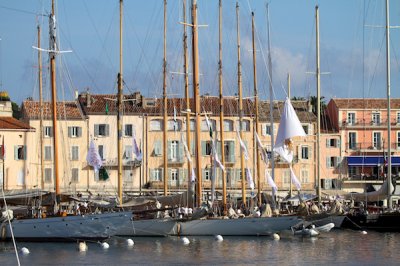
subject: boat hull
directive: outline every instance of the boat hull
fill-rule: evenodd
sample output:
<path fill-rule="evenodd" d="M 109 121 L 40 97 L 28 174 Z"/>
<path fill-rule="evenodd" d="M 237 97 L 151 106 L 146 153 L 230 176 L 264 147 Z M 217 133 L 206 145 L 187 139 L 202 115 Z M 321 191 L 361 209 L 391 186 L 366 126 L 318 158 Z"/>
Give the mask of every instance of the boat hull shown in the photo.
<path fill-rule="evenodd" d="M 155 236 L 155 237 L 172 235 L 176 234 L 176 229 L 177 221 L 173 219 L 145 219 L 141 220 L 134 220 L 118 228 L 116 235 L 121 236 Z"/>
<path fill-rule="evenodd" d="M 329 223 L 333 223 L 334 224 L 334 228 L 342 228 L 343 223 L 346 218 L 346 215 L 326 214 L 315 214 L 317 215 L 312 215 L 306 218 L 307 221 L 312 223 L 317 227 L 325 225 Z"/>
<path fill-rule="evenodd" d="M 392 212 L 390 213 L 364 214 L 351 214 L 347 215 L 347 218 L 344 224 L 344 227 L 352 229 L 367 229 L 382 232 L 400 232 L 400 212 Z"/>
<path fill-rule="evenodd" d="M 85 215 L 58 217 L 51 217 L 40 219 L 15 219 L 11 221 L 14 238 L 18 240 L 29 241 L 65 241 L 88 240 L 103 240 L 115 235 L 118 229 L 119 228 L 131 223 L 132 212 L 116 212 L 114 213 L 90 214 Z M 1 236 L 3 240 L 10 240 L 11 236 L 10 227 L 8 222 L 3 222 L 1 230 Z"/>
<path fill-rule="evenodd" d="M 294 226 L 302 222 L 303 220 L 295 216 L 282 216 L 278 217 L 262 217 L 252 218 L 248 217 L 240 219 L 204 219 L 187 221 L 178 223 L 178 235 L 199 236 L 211 236 L 215 235 L 236 236 L 255 236 L 270 235 L 286 230 L 290 230 L 292 226 Z"/>

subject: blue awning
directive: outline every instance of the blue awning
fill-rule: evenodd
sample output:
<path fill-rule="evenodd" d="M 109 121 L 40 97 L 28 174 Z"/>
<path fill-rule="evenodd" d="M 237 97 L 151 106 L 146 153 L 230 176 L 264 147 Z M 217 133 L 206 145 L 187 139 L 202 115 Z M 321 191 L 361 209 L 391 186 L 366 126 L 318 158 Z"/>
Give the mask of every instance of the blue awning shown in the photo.
<path fill-rule="evenodd" d="M 347 162 L 348 166 L 379 166 L 383 164 L 384 162 L 384 157 L 382 156 L 348 156 L 347 158 Z M 400 166 L 400 157 L 398 156 L 392 156 L 391 158 L 391 162 L 392 166 Z"/>

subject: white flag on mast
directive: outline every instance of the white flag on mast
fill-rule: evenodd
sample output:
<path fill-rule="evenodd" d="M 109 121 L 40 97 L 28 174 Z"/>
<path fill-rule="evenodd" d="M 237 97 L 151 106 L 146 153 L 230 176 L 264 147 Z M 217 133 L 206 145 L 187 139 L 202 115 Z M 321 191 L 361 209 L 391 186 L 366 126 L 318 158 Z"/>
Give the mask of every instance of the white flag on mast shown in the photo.
<path fill-rule="evenodd" d="M 240 134 L 238 130 L 237 131 L 237 136 L 239 140 L 240 146 L 246 160 L 249 160 L 249 157 L 248 152 L 246 146 L 242 140 L 240 136 Z"/>
<path fill-rule="evenodd" d="M 212 147 L 214 159 L 215 164 L 223 171 L 225 171 L 225 167 L 224 166 L 219 159 L 215 143 L 215 140 L 212 140 Z"/>
<path fill-rule="evenodd" d="M 255 188 L 252 175 L 250 170 L 249 168 L 245 168 L 246 175 L 247 179 L 247 183 L 248 182 L 251 189 L 253 190 Z"/>
<path fill-rule="evenodd" d="M 264 162 L 267 166 L 268 164 L 268 156 L 264 149 L 264 148 L 258 135 L 256 131 L 255 133 L 256 141 L 261 154 L 261 158 Z"/>
<path fill-rule="evenodd" d="M 137 160 L 140 161 L 142 160 L 142 154 L 139 148 L 137 143 L 136 138 L 135 130 L 133 130 L 132 138 L 133 144 L 132 142 L 133 146 L 133 151 L 135 155 Z"/>
<path fill-rule="evenodd" d="M 271 187 L 273 192 L 274 192 L 274 195 L 278 190 L 278 188 L 276 184 L 269 173 L 268 170 L 265 170 L 265 175 L 268 183 Z"/>
<path fill-rule="evenodd" d="M 191 155 L 188 148 L 186 141 L 184 137 L 184 135 L 182 132 L 181 136 L 181 140 L 183 144 L 185 152 L 186 157 L 189 162 L 192 162 Z"/>
<path fill-rule="evenodd" d="M 95 144 L 93 140 L 91 140 L 88 153 L 86 159 L 89 165 L 93 167 L 96 173 L 97 173 L 102 166 L 102 160 L 99 154 Z"/>

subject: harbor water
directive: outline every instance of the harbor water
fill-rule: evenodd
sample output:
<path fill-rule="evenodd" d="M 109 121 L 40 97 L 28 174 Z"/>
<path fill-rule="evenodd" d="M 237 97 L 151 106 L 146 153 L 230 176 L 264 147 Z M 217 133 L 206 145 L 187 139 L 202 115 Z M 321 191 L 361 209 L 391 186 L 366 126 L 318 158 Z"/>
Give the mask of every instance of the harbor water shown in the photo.
<path fill-rule="evenodd" d="M 109 248 L 104 250 L 99 243 L 87 242 L 88 250 L 84 252 L 78 250 L 78 243 L 40 243 L 18 242 L 19 258 L 21 265 L 156 265 L 323 265 L 399 265 L 400 259 L 400 233 L 379 233 L 370 231 L 363 235 L 360 231 L 344 230 L 334 230 L 315 238 L 294 236 L 289 233 L 281 233 L 281 240 L 275 240 L 271 237 L 223 237 L 223 241 L 218 241 L 213 237 L 188 237 L 190 243 L 185 245 L 180 237 L 173 237 L 133 238 L 134 246 L 129 247 L 126 242 L 126 238 L 114 238 L 107 241 Z M 0 265 L 18 265 L 12 242 L 1 242 L 0 247 Z M 30 254 L 22 254 L 21 250 L 24 246 L 29 249 Z"/>

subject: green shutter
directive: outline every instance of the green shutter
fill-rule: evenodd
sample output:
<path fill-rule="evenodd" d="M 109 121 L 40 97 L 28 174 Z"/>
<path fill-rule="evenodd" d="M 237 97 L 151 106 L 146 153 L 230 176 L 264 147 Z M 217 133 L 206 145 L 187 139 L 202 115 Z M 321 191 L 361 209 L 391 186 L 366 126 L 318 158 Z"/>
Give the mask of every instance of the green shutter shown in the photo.
<path fill-rule="evenodd" d="M 205 141 L 201 141 L 201 155 L 204 156 L 206 155 L 206 146 L 207 142 Z"/>
<path fill-rule="evenodd" d="M 105 136 L 109 136 L 109 126 L 107 123 L 105 126 Z"/>
<path fill-rule="evenodd" d="M 68 137 L 70 138 L 72 135 L 72 127 L 68 127 Z"/>
<path fill-rule="evenodd" d="M 82 127 L 78 127 L 78 131 L 77 134 L 78 132 L 78 137 L 81 137 L 82 135 Z"/>
<path fill-rule="evenodd" d="M 97 136 L 99 135 L 99 124 L 95 124 L 94 127 L 94 135 Z"/>
<path fill-rule="evenodd" d="M 167 152 L 168 150 L 167 156 L 168 160 L 171 160 L 172 158 L 172 147 L 171 143 L 172 143 L 171 141 L 167 141 Z M 170 177 L 170 172 L 169 175 Z"/>
<path fill-rule="evenodd" d="M 14 146 L 14 160 L 18 160 L 18 146 Z"/>
<path fill-rule="evenodd" d="M 235 145 L 234 141 L 230 141 L 228 142 L 229 146 L 228 144 L 229 150 L 229 158 L 227 155 L 226 157 L 230 160 L 228 161 L 232 163 L 235 162 Z"/>
<path fill-rule="evenodd" d="M 179 162 L 183 162 L 184 158 L 184 147 L 182 142 L 180 140 L 178 143 L 178 160 Z"/>

